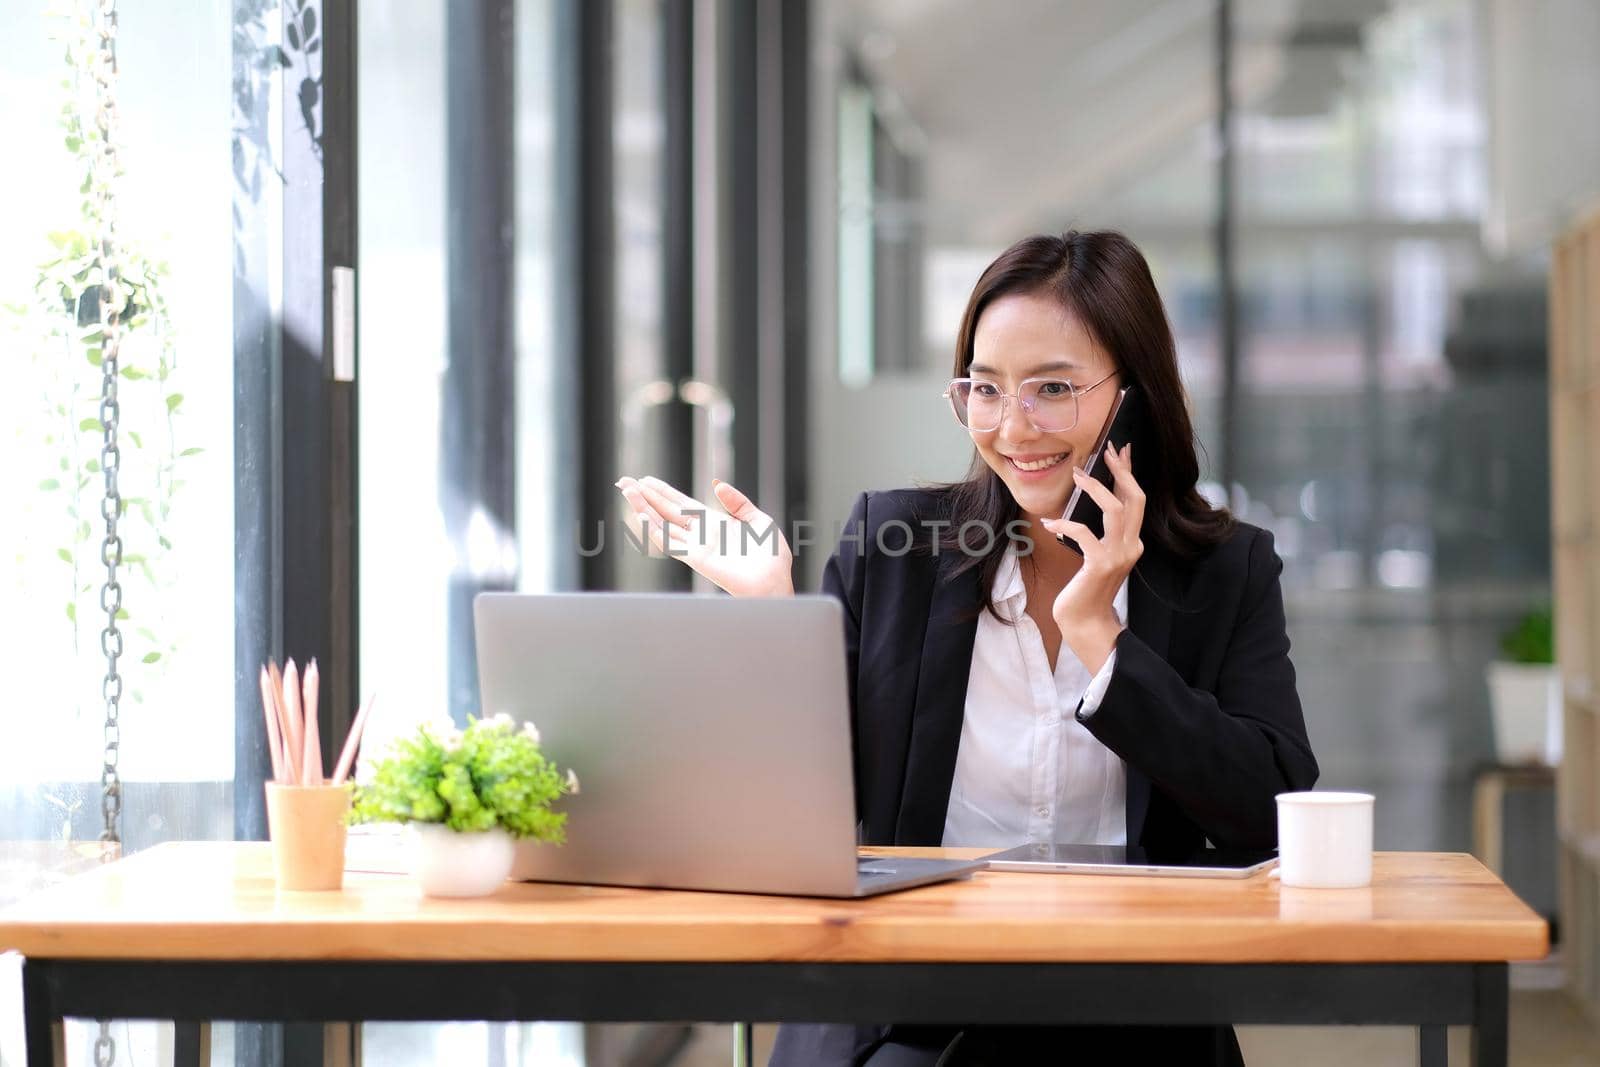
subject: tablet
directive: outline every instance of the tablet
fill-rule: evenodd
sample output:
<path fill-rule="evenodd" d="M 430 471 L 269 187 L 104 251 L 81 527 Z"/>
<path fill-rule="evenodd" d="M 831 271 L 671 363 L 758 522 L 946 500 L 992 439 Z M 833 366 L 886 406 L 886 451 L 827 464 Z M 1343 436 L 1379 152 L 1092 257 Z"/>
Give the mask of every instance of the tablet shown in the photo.
<path fill-rule="evenodd" d="M 985 857 L 989 870 L 1043 873 L 1073 873 L 1224 878 L 1246 878 L 1275 864 L 1278 855 L 1272 850 L 1241 850 L 1200 848 L 1189 851 L 1152 851 L 1138 847 L 1051 843 L 1036 843 L 1022 845 Z"/>

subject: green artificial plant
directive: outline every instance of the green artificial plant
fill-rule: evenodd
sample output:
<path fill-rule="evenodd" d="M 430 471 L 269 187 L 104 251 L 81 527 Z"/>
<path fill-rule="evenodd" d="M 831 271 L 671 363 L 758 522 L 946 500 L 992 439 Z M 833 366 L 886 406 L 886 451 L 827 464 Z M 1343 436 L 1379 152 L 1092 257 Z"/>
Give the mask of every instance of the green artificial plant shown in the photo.
<path fill-rule="evenodd" d="M 538 734 L 530 723 L 519 729 L 505 715 L 483 720 L 470 717 L 465 731 L 447 725 L 425 724 L 410 736 L 396 740 L 389 753 L 374 764 L 369 782 L 356 789 L 352 815 L 354 821 L 442 824 L 457 832 L 486 831 L 500 826 L 516 837 L 557 844 L 564 843 L 566 815 L 552 811 L 550 806 L 562 796 L 578 792 L 578 780 L 570 769 L 564 775 L 541 751 Z"/>
<path fill-rule="evenodd" d="M 1549 609 L 1542 608 L 1530 612 L 1523 616 L 1514 627 L 1502 635 L 1500 646 L 1503 659 L 1513 663 L 1533 665 L 1553 664 L 1555 660 L 1553 615 Z"/>

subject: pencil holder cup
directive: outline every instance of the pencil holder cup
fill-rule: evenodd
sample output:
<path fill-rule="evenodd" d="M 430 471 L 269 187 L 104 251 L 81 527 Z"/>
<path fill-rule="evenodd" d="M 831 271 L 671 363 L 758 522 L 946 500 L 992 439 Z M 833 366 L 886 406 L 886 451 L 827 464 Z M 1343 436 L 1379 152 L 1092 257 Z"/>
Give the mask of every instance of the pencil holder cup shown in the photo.
<path fill-rule="evenodd" d="M 281 890 L 340 890 L 342 886 L 347 818 L 351 801 L 349 788 L 344 785 L 295 786 L 269 781 L 265 783 L 269 832 L 277 887 Z"/>

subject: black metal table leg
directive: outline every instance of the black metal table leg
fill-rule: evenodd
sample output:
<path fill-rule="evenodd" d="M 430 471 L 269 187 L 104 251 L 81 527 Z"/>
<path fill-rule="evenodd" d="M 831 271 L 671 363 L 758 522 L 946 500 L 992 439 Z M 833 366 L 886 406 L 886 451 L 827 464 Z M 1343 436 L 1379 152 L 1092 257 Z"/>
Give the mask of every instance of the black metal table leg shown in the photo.
<path fill-rule="evenodd" d="M 283 1064 L 309 1067 L 323 1067 L 325 1048 L 325 1027 L 321 1021 L 311 1022 L 290 1022 L 283 1026 Z"/>
<path fill-rule="evenodd" d="M 1508 1015 L 1509 1009 L 1509 965 L 1505 963 L 1477 964 L 1474 969 L 1474 1021 L 1471 1062 L 1474 1067 L 1507 1067 L 1509 1053 Z"/>
<path fill-rule="evenodd" d="M 1418 1027 L 1419 1049 L 1419 1062 L 1422 1067 L 1448 1067 L 1448 1028 L 1443 1025 L 1423 1025 Z"/>
<path fill-rule="evenodd" d="M 59 1021 L 54 1017 L 47 978 L 43 965 L 24 959 L 22 969 L 26 1055 L 28 1067 L 64 1067 L 65 1056 L 58 1057 L 58 1051 L 57 1033 Z"/>
<path fill-rule="evenodd" d="M 204 1048 L 201 1029 L 208 1024 L 192 1020 L 174 1020 L 174 1067 L 202 1067 L 202 1055 Z"/>

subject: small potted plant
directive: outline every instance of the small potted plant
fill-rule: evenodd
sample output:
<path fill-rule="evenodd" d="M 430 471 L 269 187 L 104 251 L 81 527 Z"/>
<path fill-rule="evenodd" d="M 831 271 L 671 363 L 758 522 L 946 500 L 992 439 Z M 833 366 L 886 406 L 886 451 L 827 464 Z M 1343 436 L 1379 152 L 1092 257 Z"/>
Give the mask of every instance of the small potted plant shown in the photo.
<path fill-rule="evenodd" d="M 1553 618 L 1548 610 L 1535 610 L 1526 615 L 1501 639 L 1501 658 L 1490 664 L 1487 670 L 1496 758 L 1500 764 L 1555 764 L 1560 761 L 1562 737 L 1561 686 L 1558 672 L 1554 664 Z"/>
<path fill-rule="evenodd" d="M 413 735 L 396 740 L 388 754 L 375 763 L 368 783 L 357 788 L 352 815 L 357 822 L 393 822 L 408 824 L 413 840 L 413 871 L 429 896 L 481 896 L 492 892 L 509 876 L 514 858 L 514 840 L 527 839 L 558 845 L 564 842 L 566 815 L 550 809 L 561 796 L 578 792 L 578 781 L 571 769 L 563 774 L 541 751 L 538 732 L 530 722 L 519 728 L 504 714 L 485 719 L 470 718 L 465 730 L 446 724 L 424 724 Z"/>

